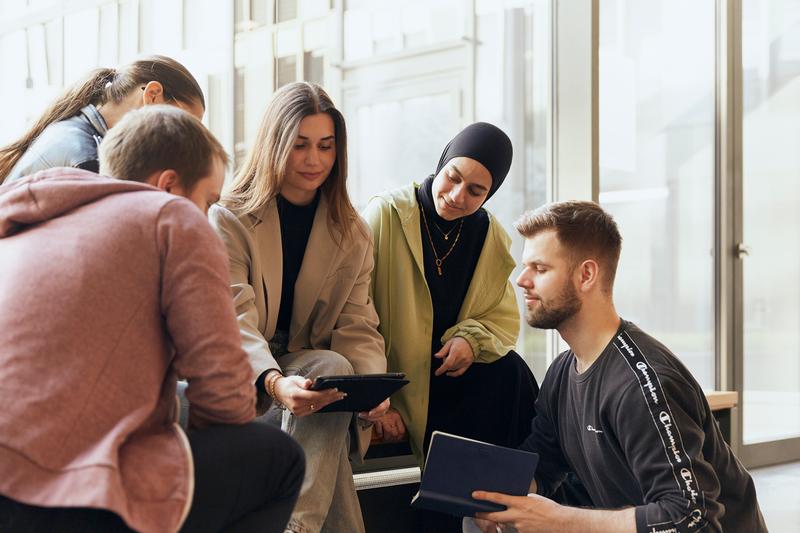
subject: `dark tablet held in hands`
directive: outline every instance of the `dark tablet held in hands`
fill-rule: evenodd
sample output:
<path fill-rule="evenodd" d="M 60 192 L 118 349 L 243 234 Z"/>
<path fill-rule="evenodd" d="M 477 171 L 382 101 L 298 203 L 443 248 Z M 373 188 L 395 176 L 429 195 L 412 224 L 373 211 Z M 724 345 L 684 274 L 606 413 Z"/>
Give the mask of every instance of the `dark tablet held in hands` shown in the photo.
<path fill-rule="evenodd" d="M 336 376 L 321 376 L 315 379 L 311 389 L 316 391 L 335 388 L 342 392 L 348 393 L 346 398 L 333 402 L 317 412 L 362 412 L 371 410 L 409 382 L 403 373 L 384 373 L 380 374 L 346 375 Z"/>

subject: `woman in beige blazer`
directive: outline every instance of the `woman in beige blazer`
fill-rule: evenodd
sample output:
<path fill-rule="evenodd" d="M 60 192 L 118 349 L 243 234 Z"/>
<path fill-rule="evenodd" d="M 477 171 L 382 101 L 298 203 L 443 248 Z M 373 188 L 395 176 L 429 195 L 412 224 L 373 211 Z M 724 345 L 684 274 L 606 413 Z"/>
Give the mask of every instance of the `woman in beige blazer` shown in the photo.
<path fill-rule="evenodd" d="M 253 149 L 225 193 L 221 205 L 211 208 L 210 220 L 228 248 L 233 293 L 243 342 L 255 372 L 261 405 L 268 408 L 265 419 L 280 424 L 302 445 L 307 459 L 306 478 L 287 530 L 302 532 L 364 532 L 364 527 L 349 465 L 350 432 L 361 437 L 352 439 L 352 447 L 358 449 L 359 439 L 368 444 L 368 431 L 348 432 L 349 427 L 364 428 L 382 416 L 390 406 L 388 400 L 355 418 L 350 413 L 316 413 L 323 407 L 344 397 L 336 390 L 315 392 L 308 389 L 316 376 L 385 372 L 384 340 L 377 330 L 378 318 L 369 294 L 373 258 L 371 234 L 351 204 L 346 189 L 346 131 L 343 117 L 320 86 L 299 82 L 279 88 L 268 105 Z"/>

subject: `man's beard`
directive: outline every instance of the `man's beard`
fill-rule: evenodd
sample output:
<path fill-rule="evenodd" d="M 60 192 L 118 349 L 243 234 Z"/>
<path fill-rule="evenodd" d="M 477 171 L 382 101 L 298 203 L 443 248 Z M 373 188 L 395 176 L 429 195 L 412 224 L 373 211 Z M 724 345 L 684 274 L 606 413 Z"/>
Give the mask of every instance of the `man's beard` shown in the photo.
<path fill-rule="evenodd" d="M 581 307 L 581 302 L 573 285 L 567 280 L 563 289 L 557 298 L 547 303 L 543 300 L 539 300 L 539 306 L 534 309 L 528 309 L 526 312 L 526 320 L 529 325 L 535 328 L 542 329 L 557 329 L 566 320 L 570 318 L 580 311 Z"/>

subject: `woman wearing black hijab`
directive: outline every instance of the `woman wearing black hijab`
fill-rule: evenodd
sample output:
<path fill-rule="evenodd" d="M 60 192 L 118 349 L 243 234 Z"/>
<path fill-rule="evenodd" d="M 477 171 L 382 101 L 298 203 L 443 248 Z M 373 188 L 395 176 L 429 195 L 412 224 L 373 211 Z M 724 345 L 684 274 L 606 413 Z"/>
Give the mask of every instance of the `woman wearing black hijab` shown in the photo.
<path fill-rule="evenodd" d="M 485 123 L 475 123 L 462 130 L 445 148 L 434 173 L 419 185 L 413 184 L 372 198 L 364 215 L 373 232 L 375 260 L 371 292 L 380 318 L 379 330 L 385 339 L 389 371 L 405 372 L 412 382 L 391 398 L 393 409 L 376 424 L 376 432 L 385 440 L 398 440 L 408 434 L 414 452 L 421 464 L 433 430 L 439 430 L 515 448 L 528 435 L 538 387 L 528 367 L 514 350 L 521 320 L 509 276 L 516 265 L 509 252 L 511 241 L 497 219 L 481 206 L 499 189 L 509 170 L 512 157 L 511 141 L 498 127 Z"/>

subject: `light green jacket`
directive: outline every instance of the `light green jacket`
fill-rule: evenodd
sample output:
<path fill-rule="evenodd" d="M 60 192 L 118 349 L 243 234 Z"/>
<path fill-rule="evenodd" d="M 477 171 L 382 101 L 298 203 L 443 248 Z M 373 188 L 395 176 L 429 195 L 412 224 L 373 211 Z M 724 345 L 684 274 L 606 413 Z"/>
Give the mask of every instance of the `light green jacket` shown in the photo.
<path fill-rule="evenodd" d="M 392 406 L 400 412 L 409 432 L 412 448 L 418 459 L 422 460 L 422 446 L 427 419 L 431 357 L 431 340 L 433 320 L 432 300 L 424 275 L 422 240 L 418 204 L 414 193 L 416 185 L 410 185 L 372 198 L 363 215 L 373 232 L 375 262 L 371 287 L 374 303 L 380 319 L 379 332 L 384 336 L 389 371 L 405 372 L 410 383 L 392 397 Z M 515 294 L 509 279 L 515 263 L 509 251 L 511 240 L 497 220 L 490 215 L 490 224 L 481 253 L 455 325 L 445 332 L 442 343 L 455 336 L 463 337 L 472 347 L 476 363 L 493 362 L 513 349 L 519 332 L 520 320 Z M 475 390 L 475 394 L 486 394 L 491 392 Z"/>

